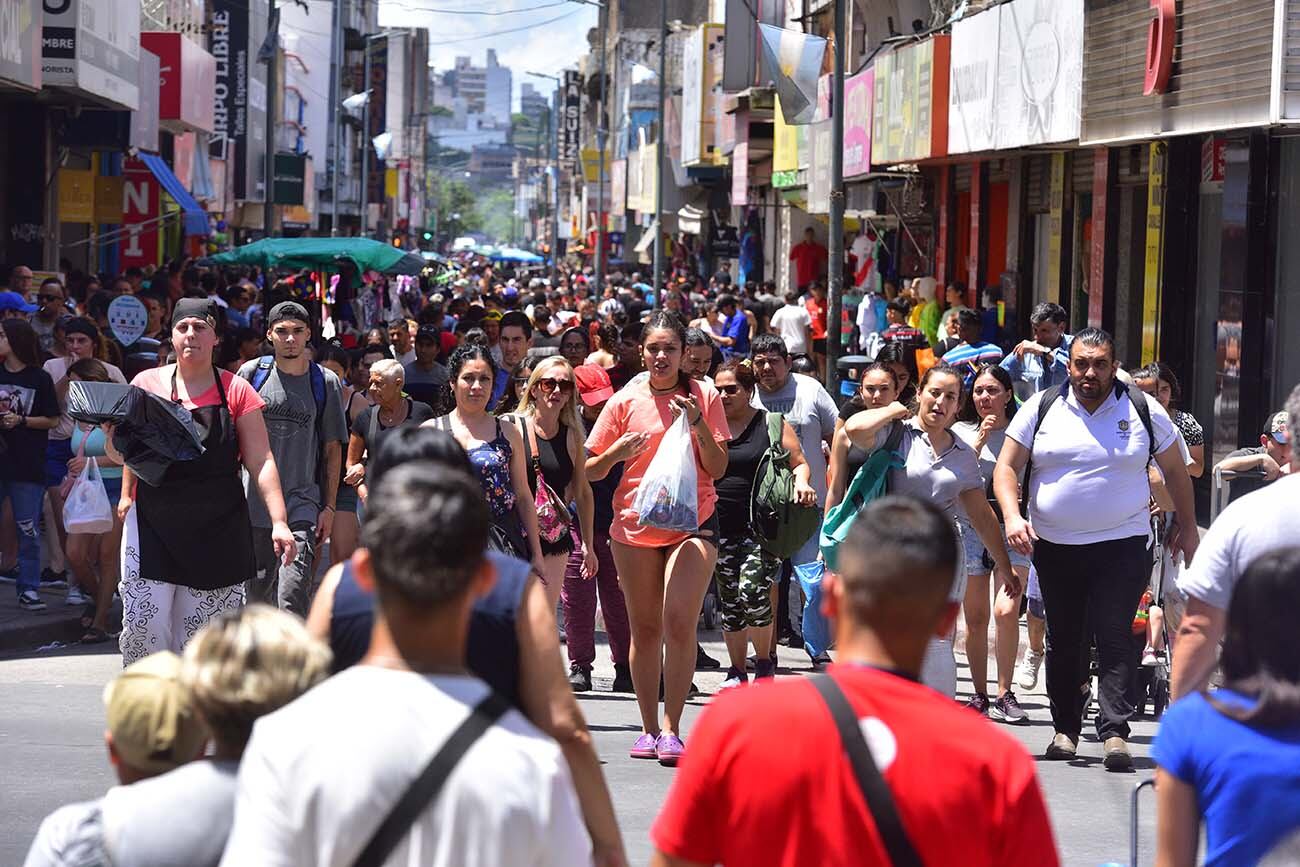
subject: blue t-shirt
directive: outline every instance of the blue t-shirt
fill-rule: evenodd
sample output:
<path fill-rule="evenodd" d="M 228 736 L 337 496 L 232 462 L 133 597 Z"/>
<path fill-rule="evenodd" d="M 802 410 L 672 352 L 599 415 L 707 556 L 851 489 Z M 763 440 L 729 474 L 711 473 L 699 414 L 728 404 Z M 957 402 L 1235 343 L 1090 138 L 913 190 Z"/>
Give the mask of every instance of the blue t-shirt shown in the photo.
<path fill-rule="evenodd" d="M 1205 865 L 1253 865 L 1265 857 L 1280 842 L 1300 828 L 1300 723 L 1280 728 L 1259 728 L 1232 720 L 1215 709 L 1200 692 L 1174 703 L 1165 714 L 1151 752 L 1159 767 L 1195 789 L 1206 827 Z M 1215 694 L 1220 701 L 1251 706 L 1251 699 L 1222 689 Z"/>
<path fill-rule="evenodd" d="M 738 357 L 744 357 L 749 354 L 750 338 L 748 319 L 743 311 L 738 309 L 725 321 L 722 336 L 732 338 L 735 342 L 730 346 L 724 347 L 723 353 L 726 358 Z"/>

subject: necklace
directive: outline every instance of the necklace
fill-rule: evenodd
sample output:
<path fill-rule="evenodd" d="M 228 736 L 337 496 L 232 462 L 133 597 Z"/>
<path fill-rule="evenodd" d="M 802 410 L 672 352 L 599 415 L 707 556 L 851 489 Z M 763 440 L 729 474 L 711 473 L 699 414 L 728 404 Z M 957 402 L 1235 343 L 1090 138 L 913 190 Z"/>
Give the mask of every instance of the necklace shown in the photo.
<path fill-rule="evenodd" d="M 652 383 L 648 383 L 650 389 L 652 393 L 657 395 L 670 394 L 677 391 L 679 386 L 676 383 L 665 389 L 656 388 Z"/>

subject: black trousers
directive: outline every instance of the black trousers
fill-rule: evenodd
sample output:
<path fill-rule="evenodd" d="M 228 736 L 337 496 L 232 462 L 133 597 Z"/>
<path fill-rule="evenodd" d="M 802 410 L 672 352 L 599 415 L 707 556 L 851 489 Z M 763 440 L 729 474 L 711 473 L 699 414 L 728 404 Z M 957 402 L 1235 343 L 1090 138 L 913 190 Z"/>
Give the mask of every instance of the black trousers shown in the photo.
<path fill-rule="evenodd" d="M 1099 662 L 1099 711 L 1096 719 L 1098 738 L 1129 737 L 1129 722 L 1135 710 L 1129 699 L 1129 686 L 1140 659 L 1140 648 L 1132 641 L 1132 623 L 1142 595 L 1151 577 L 1152 557 L 1145 535 L 1082 545 L 1059 545 L 1040 539 L 1035 544 L 1033 560 L 1039 579 L 1046 616 L 1046 685 L 1055 731 L 1078 738 L 1082 729 L 1085 697 L 1090 665 L 1090 643 L 1095 639 Z"/>

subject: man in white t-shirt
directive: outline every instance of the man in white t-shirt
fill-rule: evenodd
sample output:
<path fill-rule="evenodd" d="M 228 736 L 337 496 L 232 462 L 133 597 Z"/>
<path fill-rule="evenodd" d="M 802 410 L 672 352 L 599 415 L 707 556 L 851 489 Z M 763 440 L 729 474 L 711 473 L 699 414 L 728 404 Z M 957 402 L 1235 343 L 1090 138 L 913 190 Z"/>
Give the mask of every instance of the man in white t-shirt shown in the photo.
<path fill-rule="evenodd" d="M 234 823 L 222 862 L 225 867 L 313 864 L 319 867 L 349 867 L 375 840 L 415 781 L 466 721 L 477 717 L 486 726 L 461 754 L 438 790 L 415 804 L 414 819 L 392 825 L 392 849 L 376 863 L 429 867 L 504 867 L 508 865 L 590 865 L 591 846 L 569 772 L 558 746 L 513 709 L 493 709 L 489 687 L 464 668 L 469 617 L 474 598 L 489 590 L 494 573 L 484 557 L 491 517 L 479 484 L 466 474 L 416 461 L 393 469 L 371 490 L 362 542 L 351 563 L 359 586 L 375 592 L 377 607 L 369 648 L 361 664 L 342 672 L 256 724 L 241 763 Z"/>
<path fill-rule="evenodd" d="M 811 331 L 812 321 L 808 310 L 800 303 L 798 293 L 794 291 L 787 291 L 784 297 L 785 305 L 774 312 L 770 320 L 769 327 L 770 332 L 781 336 L 790 355 L 809 355 L 811 344 Z"/>
<path fill-rule="evenodd" d="M 1177 587 L 1186 597 L 1186 608 L 1174 646 L 1171 695 L 1173 699 L 1206 687 L 1217 662 L 1217 650 L 1223 636 L 1227 609 L 1237 582 L 1248 567 L 1261 556 L 1279 548 L 1300 543 L 1300 473 L 1292 473 L 1231 503 L 1216 519 L 1202 541 L 1195 564 L 1178 575 Z M 1292 452 L 1291 466 L 1300 463 L 1300 388 L 1297 384 L 1286 401 L 1287 433 Z"/>
<path fill-rule="evenodd" d="M 1070 350 L 1069 383 L 1061 388 L 1037 392 L 1023 405 L 1011 423 L 994 472 L 994 490 L 1004 515 L 1008 542 L 1021 553 L 1034 555 L 1047 621 L 1047 690 L 1056 733 L 1044 757 L 1069 761 L 1076 756 L 1086 699 L 1082 688 L 1088 680 L 1090 638 L 1096 642 L 1100 667 L 1097 726 L 1108 770 L 1127 770 L 1133 763 L 1126 743 L 1134 710 L 1126 695 L 1139 656 L 1131 636 L 1132 619 L 1151 575 L 1149 465 L 1154 455 L 1176 510 L 1166 548 L 1191 563 L 1198 539 L 1191 483 L 1170 418 L 1158 403 L 1116 381 L 1113 338 L 1103 330 L 1090 328 L 1076 334 Z M 1021 515 L 1019 476 L 1031 459 L 1027 493 L 1028 519 Z M 1150 424 L 1145 420 L 1134 401 L 1145 401 Z M 1044 399 L 1051 401 L 1045 414 L 1039 412 Z"/>

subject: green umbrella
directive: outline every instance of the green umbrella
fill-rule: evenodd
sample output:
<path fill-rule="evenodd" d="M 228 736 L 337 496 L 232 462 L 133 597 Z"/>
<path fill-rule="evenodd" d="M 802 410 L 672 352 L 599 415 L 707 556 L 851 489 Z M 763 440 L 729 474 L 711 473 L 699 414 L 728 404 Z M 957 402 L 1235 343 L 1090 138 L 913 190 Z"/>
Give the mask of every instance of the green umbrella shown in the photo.
<path fill-rule="evenodd" d="M 372 270 L 384 274 L 419 275 L 426 266 L 425 259 L 417 252 L 405 251 L 381 242 L 364 238 L 271 238 L 257 241 L 227 252 L 203 259 L 201 264 L 220 265 L 244 265 L 293 270 L 304 268 L 315 269 L 336 269 L 344 262 L 350 262 L 361 272 Z"/>

